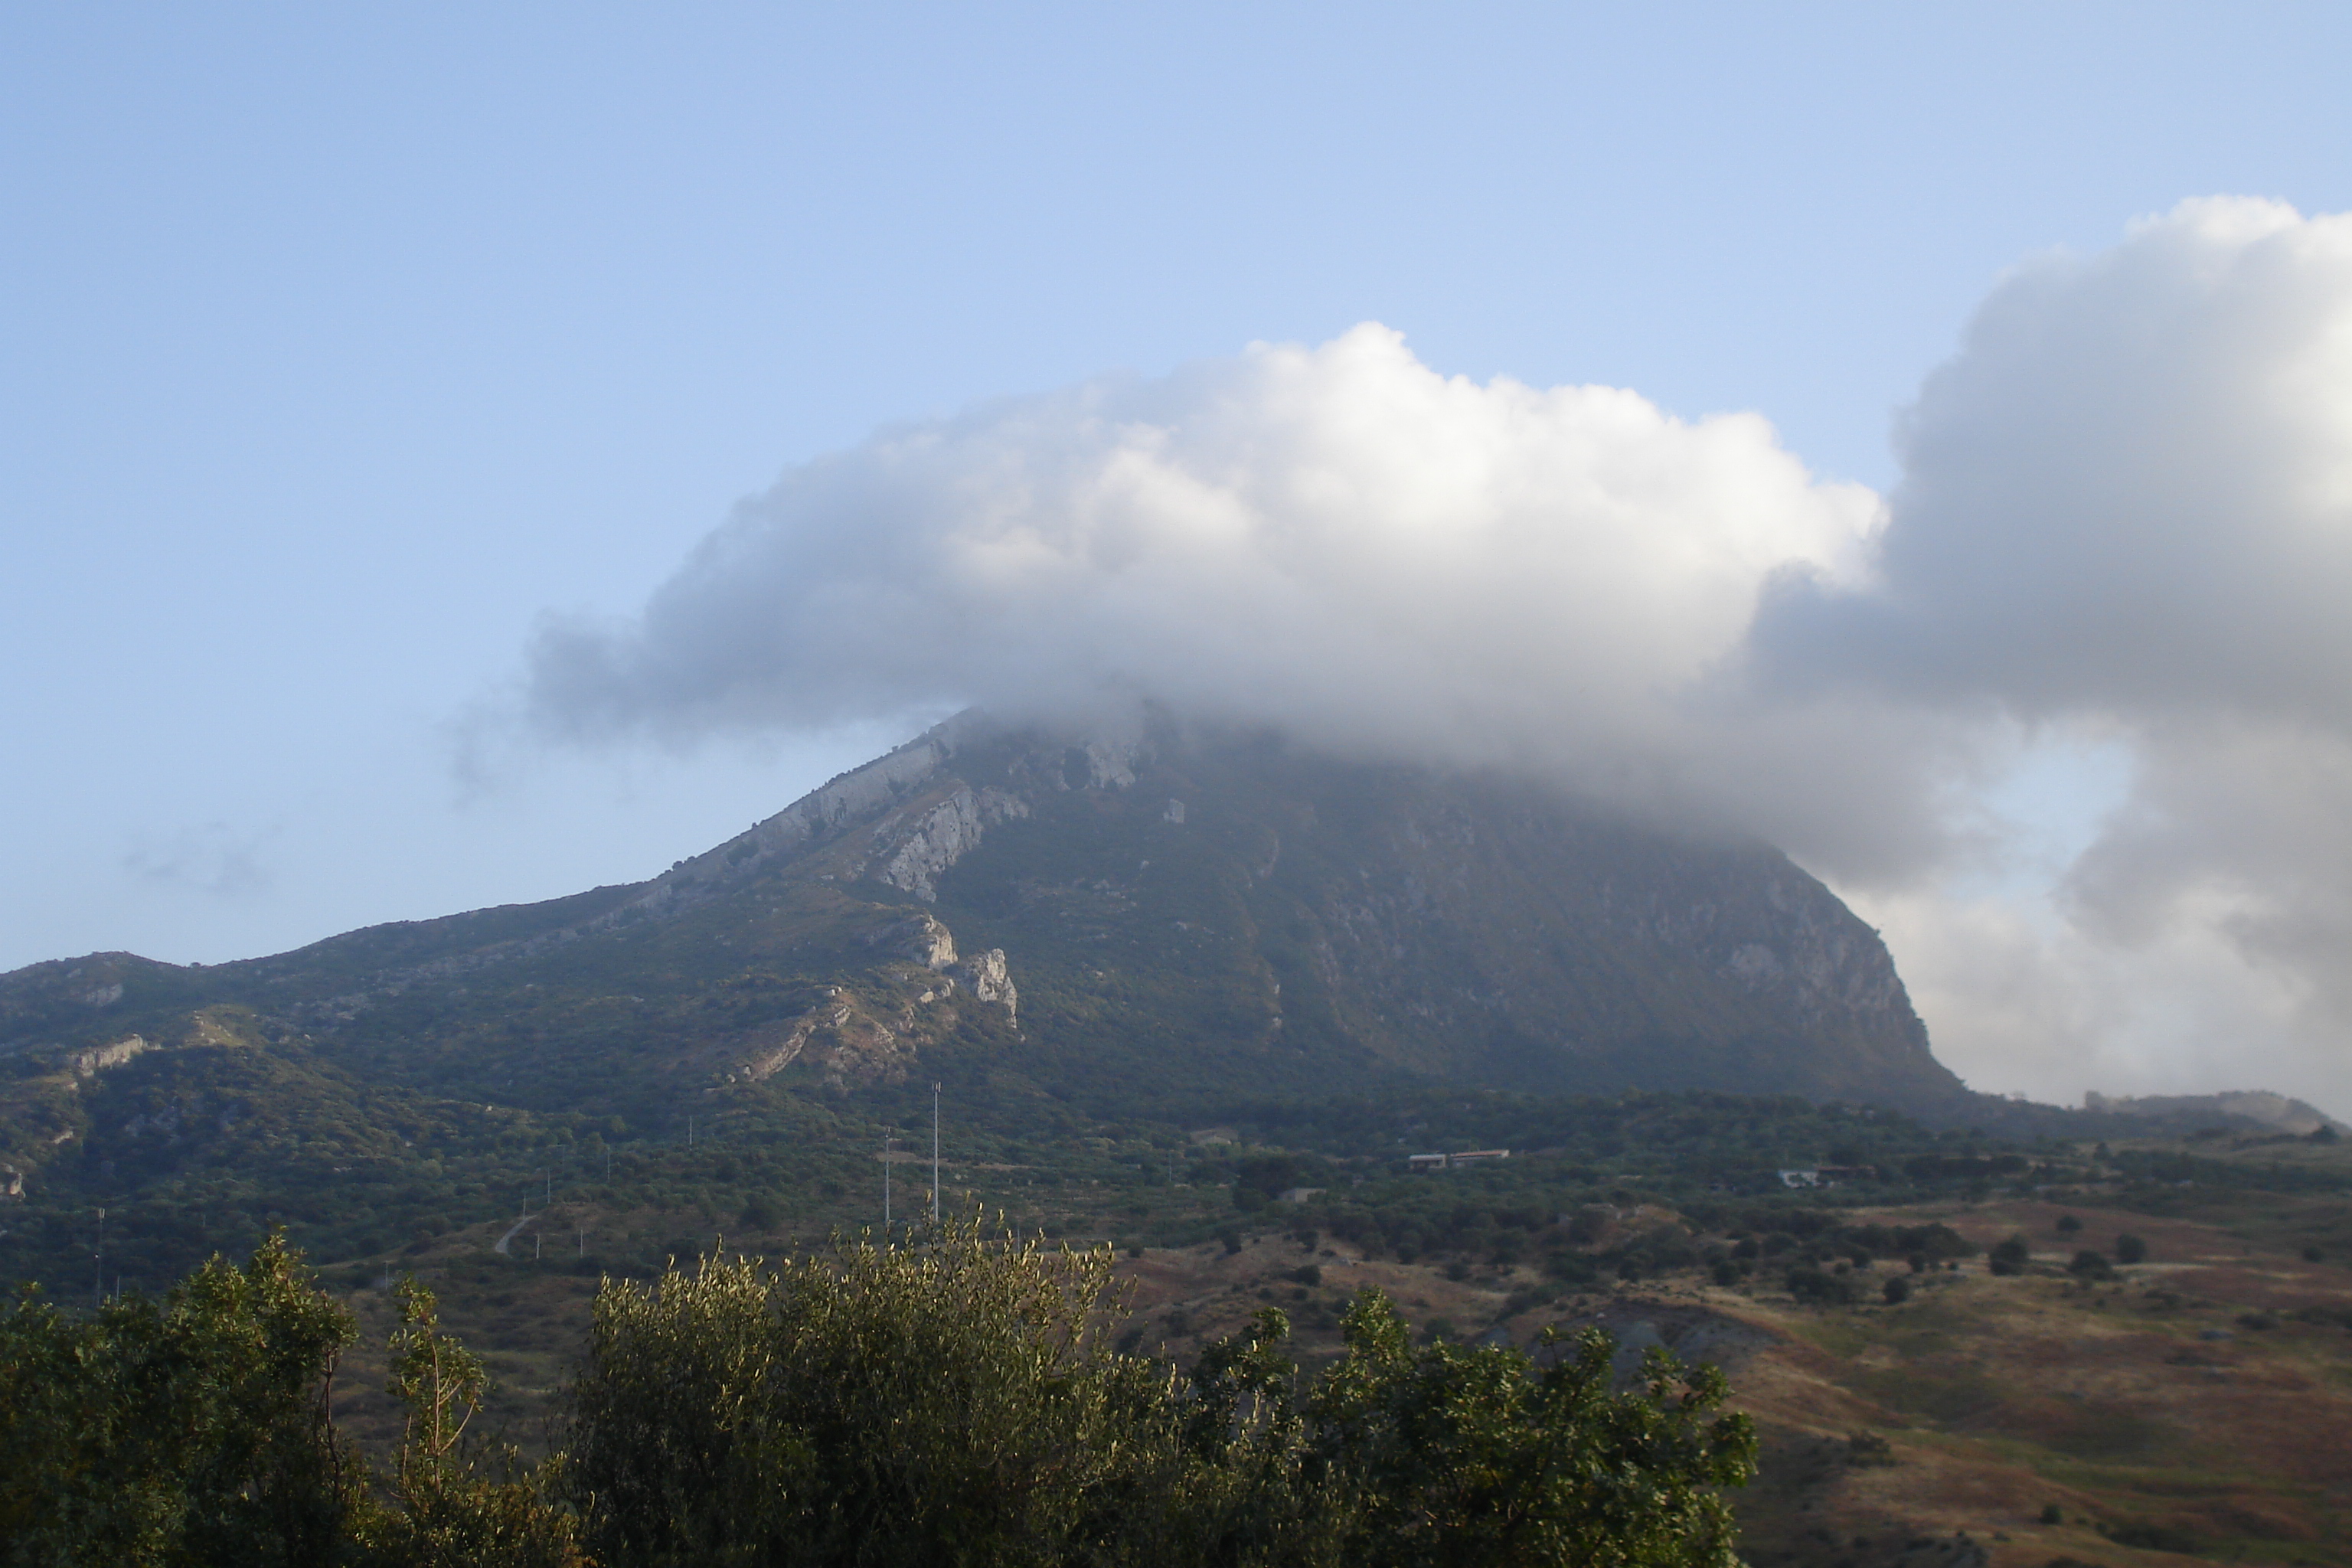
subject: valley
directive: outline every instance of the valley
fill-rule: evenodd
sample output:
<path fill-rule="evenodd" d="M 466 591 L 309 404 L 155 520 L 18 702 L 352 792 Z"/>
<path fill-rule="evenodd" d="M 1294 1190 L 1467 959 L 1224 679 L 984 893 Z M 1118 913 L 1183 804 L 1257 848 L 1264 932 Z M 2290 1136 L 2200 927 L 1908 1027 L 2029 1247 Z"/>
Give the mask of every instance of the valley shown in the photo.
<path fill-rule="evenodd" d="M 1604 1327 L 1620 1340 L 1622 1365 L 1653 1343 L 1723 1366 L 1764 1435 L 1764 1474 L 1737 1500 L 1748 1558 L 1759 1564 L 2151 1563 L 2192 1558 L 2287 1563 L 2350 1562 L 2352 1405 L 2352 1159 L 2341 1147 L 2247 1138 L 2216 1164 L 2289 1156 L 2342 1183 L 2335 1194 L 2294 1197 L 2210 1182 L 2187 1189 L 2102 1179 L 2090 1149 L 2071 1150 L 2085 1180 L 1885 1205 L 1857 1193 L 1586 1205 L 1517 1230 L 1488 1216 L 1549 1186 L 1530 1159 L 1507 1181 L 1495 1169 L 1423 1174 L 1417 1197 L 1464 1222 L 1456 1244 L 1403 1258 L 1375 1237 L 1348 1238 L 1350 1205 L 1313 1199 L 1235 1210 L 1227 1186 L 1071 1193 L 1020 1213 L 1075 1245 L 1118 1246 L 1126 1316 L 1110 1331 L 1130 1349 L 1187 1359 L 1268 1304 L 1290 1316 L 1296 1355 L 1311 1366 L 1338 1353 L 1337 1319 L 1348 1298 L 1370 1286 L 1390 1294 L 1423 1334 L 1533 1347 L 1544 1328 Z M 560 1393 L 598 1279 L 561 1237 L 685 1228 L 685 1215 L 607 1208 L 591 1195 L 544 1210 L 530 1228 L 550 1244 L 543 1257 L 496 1255 L 497 1221 L 449 1235 L 400 1261 L 433 1284 L 457 1332 L 488 1352 L 497 1382 L 490 1413 L 530 1448 L 561 1411 Z M 360 1284 L 340 1291 L 367 1331 L 345 1368 L 339 1415 L 365 1440 L 387 1444 L 397 1427 L 375 1371 L 391 1310 L 381 1289 Z M 1022 1190 L 1022 1170 L 950 1166 L 950 1204 L 998 1201 Z M 1948 1233 L 1923 1268 L 1857 1238 L 1930 1234 Z M 2117 1235 L 2139 1237 L 2146 1260 L 2088 1271 L 2070 1267 L 2084 1249 L 2114 1255 Z M 819 1243 L 812 1235 L 730 1235 L 729 1245 L 757 1254 Z M 2013 1237 L 2029 1243 L 2016 1273 L 1992 1272 L 1992 1251 Z M 1791 1291 L 1791 1274 L 1818 1264 L 1841 1292 Z M 1315 1156 L 1252 1146 L 1235 1163 Z M 908 1163 L 906 1194 L 921 1196 L 920 1162 Z M 2110 1154 L 2179 1154 L 2179 1142 Z"/>

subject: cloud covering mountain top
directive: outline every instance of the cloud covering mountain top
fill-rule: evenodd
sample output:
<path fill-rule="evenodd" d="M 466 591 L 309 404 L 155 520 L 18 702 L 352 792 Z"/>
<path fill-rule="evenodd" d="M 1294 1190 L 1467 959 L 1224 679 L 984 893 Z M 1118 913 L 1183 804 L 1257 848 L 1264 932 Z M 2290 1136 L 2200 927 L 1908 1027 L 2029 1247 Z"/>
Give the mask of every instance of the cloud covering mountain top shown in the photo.
<path fill-rule="evenodd" d="M 1370 323 L 1316 349 L 1266 345 L 1158 381 L 1107 381 L 891 433 L 791 472 L 711 536 L 629 626 L 553 626 L 534 649 L 534 700 L 543 720 L 573 733 L 757 723 L 809 724 L 973 702 L 1009 715 L 1058 718 L 1150 696 L 1192 713 L 1279 725 L 1314 742 L 1357 751 L 1540 766 L 1602 789 L 1615 774 L 1671 772 L 1713 743 L 1682 708 L 1743 638 L 1766 579 L 1792 561 L 1837 583 L 1858 568 L 1877 501 L 1865 489 L 1815 483 L 1753 415 L 1683 423 L 1625 390 L 1449 380 L 1418 363 L 1397 332 Z"/>
<path fill-rule="evenodd" d="M 1969 1069 L 2038 1074 L 2030 1088 L 2202 1087 L 2220 1066 L 2343 1104 L 2352 1071 L 2336 1042 L 2352 1001 L 2332 962 L 2352 928 L 2352 620 L 2340 610 L 2352 590 L 2352 217 L 2305 218 L 2279 204 L 2217 198 L 2143 223 L 2107 253 L 2034 259 L 1999 282 L 1897 427 L 1903 477 L 1888 496 L 1815 478 L 1754 414 L 1678 420 L 1630 391 L 1448 379 L 1417 362 L 1396 332 L 1368 323 L 1317 348 L 1263 345 L 1157 380 L 1111 379 L 895 430 L 794 469 L 737 509 L 627 623 L 551 622 L 530 651 L 529 710 L 541 729 L 580 740 L 824 724 L 977 703 L 1012 716 L 1075 719 L 1146 696 L 1193 713 L 1271 724 L 1341 752 L 1522 767 L 1633 809 L 1779 841 L 1883 918 L 1944 1051 Z M 2020 880 L 2009 785 L 2018 763 L 2087 749 L 2123 759 L 2124 789 L 2042 884 Z"/>

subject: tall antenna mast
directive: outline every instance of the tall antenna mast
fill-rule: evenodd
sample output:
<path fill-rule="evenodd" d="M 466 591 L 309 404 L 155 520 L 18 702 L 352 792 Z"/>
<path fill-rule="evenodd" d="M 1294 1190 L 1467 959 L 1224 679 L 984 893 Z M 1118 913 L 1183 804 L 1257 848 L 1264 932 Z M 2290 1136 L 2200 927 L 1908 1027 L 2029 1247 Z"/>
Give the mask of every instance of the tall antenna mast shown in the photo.
<path fill-rule="evenodd" d="M 932 1182 L 932 1219 L 935 1231 L 940 1222 L 940 1110 L 941 1084 L 934 1082 L 934 1140 Z"/>

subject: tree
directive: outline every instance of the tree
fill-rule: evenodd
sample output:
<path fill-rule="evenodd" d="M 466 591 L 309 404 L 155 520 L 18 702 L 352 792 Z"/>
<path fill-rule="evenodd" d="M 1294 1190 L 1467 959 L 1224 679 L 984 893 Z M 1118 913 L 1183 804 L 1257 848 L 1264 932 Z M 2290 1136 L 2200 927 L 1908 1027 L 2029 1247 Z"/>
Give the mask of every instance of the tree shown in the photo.
<path fill-rule="evenodd" d="M 830 1257 L 787 1262 L 771 1270 L 743 1258 L 705 1258 L 692 1275 L 673 1270 L 651 1287 L 609 1281 L 597 1299 L 587 1358 L 572 1395 L 572 1440 L 565 1475 L 597 1554 L 611 1563 L 1052 1563 L 1085 1552 L 1117 1558 L 1149 1521 L 1152 1479 L 1183 1468 L 1170 1368 L 1107 1348 L 1111 1256 L 988 1241 L 967 1224 L 947 1227 L 919 1248 L 842 1243 Z"/>
<path fill-rule="evenodd" d="M 351 1317 L 311 1284 L 299 1258 L 275 1232 L 241 1268 L 215 1256 L 158 1301 L 134 1295 L 108 1304 L 89 1320 L 72 1320 L 28 1290 L 0 1315 L 0 1552 L 9 1563 L 334 1564 L 356 1560 L 367 1506 L 362 1467 L 331 1425 L 328 1398 L 336 1361 L 356 1334 Z"/>
<path fill-rule="evenodd" d="M 1570 1563 L 1736 1564 L 1733 1517 L 1719 1491 L 1753 1477 L 1758 1438 L 1745 1415 L 1710 1416 L 1728 1393 L 1718 1369 L 1685 1371 L 1661 1349 L 1649 1351 L 1633 1390 L 1612 1394 L 1613 1342 L 1596 1330 L 1568 1342 L 1549 1330 L 1541 1341 L 1549 1366 L 1510 1347 L 1465 1348 L 1441 1342 L 1416 1351 L 1395 1307 L 1375 1289 L 1355 1300 L 1344 1320 L 1345 1356 L 1322 1377 L 1308 1403 L 1315 1482 L 1333 1488 L 1351 1507 L 1342 1557 L 1370 1568 L 1403 1568 L 1473 1562 L 1500 1565 Z"/>
<path fill-rule="evenodd" d="M 2141 1263 L 2147 1257 L 2147 1245 L 2143 1238 L 2132 1233 L 2119 1233 L 2116 1239 L 2114 1247 L 2116 1261 L 2126 1265 Z"/>
<path fill-rule="evenodd" d="M 1654 1352 L 1632 1391 L 1612 1394 L 1612 1344 L 1603 1334 L 1546 1342 L 1547 1366 L 1512 1348 L 1415 1347 L 1393 1305 L 1370 1290 L 1349 1309 L 1345 1356 L 1305 1391 L 1278 1310 L 1208 1346 L 1190 1372 L 1117 1350 L 1109 1257 L 985 1237 L 966 1223 L 906 1249 L 843 1242 L 828 1256 L 768 1268 L 742 1258 L 714 1258 L 647 1287 L 612 1281 L 599 1296 L 588 1358 L 575 1388 L 565 1478 L 599 1559 L 613 1568 L 690 1563 L 1212 1564 L 1367 1568 L 1445 1563 L 1731 1563 L 1731 1518 L 1719 1492 L 1753 1473 L 1756 1437 L 1744 1416 L 1716 1415 L 1726 1390 L 1713 1368 L 1689 1373 Z"/>
<path fill-rule="evenodd" d="M 573 1520 L 550 1501 L 547 1475 L 530 1475 L 511 1447 L 488 1447 L 467 1435 L 489 1381 L 480 1361 L 441 1331 L 435 1294 L 411 1277 L 400 1283 L 401 1325 L 391 1337 L 388 1391 L 407 1408 L 391 1490 L 398 1509 L 381 1514 L 370 1533 L 380 1558 L 417 1568 L 457 1568 L 458 1564 L 520 1568 L 578 1568 L 584 1563 Z"/>

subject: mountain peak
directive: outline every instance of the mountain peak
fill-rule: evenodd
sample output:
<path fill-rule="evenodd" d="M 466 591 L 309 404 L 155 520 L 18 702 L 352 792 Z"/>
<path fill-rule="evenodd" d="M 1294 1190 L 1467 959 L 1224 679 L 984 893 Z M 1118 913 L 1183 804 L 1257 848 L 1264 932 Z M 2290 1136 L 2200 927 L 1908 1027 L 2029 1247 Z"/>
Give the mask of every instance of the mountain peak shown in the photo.
<path fill-rule="evenodd" d="M 1073 736 L 962 713 L 650 880 L 560 900 L 357 931 L 289 954 L 197 970 L 112 955 L 0 979 L 0 1047 L 187 1039 L 199 1015 L 307 1038 L 358 1070 L 479 1100 L 628 1114 L 754 1089 L 837 1093 L 952 1073 L 1106 1104 L 1179 1104 L 1235 1093 L 1307 1094 L 1416 1079 L 1552 1093 L 1696 1088 L 1932 1107 L 1960 1101 L 1878 937 L 1816 880 L 1768 847 L 1673 837 L 1519 779 L 1319 757 L 1267 734 L 1215 730 L 1153 713 Z"/>

